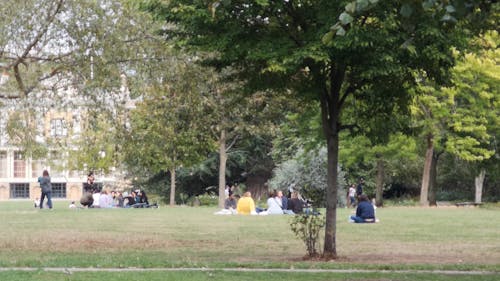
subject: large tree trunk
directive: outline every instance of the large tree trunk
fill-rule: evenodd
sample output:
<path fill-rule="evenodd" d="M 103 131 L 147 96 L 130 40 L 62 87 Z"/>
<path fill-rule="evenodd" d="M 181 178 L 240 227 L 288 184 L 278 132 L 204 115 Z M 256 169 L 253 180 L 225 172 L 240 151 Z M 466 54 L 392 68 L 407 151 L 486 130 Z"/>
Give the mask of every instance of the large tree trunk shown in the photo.
<path fill-rule="evenodd" d="M 219 163 L 219 200 L 218 202 L 219 208 L 224 208 L 225 196 L 225 191 L 226 181 L 225 177 L 226 171 L 227 156 L 226 147 L 226 132 L 225 130 L 221 130 L 219 141 L 219 158 L 220 162 Z"/>
<path fill-rule="evenodd" d="M 335 134 L 327 138 L 327 149 L 328 153 L 327 160 L 327 165 L 328 169 L 327 174 L 326 211 L 325 237 L 323 254 L 326 259 L 330 258 L 334 259 L 337 258 L 336 247 L 336 228 L 337 194 L 337 179 L 338 173 L 337 169 L 338 159 L 338 153 L 339 141 L 338 134 Z"/>
<path fill-rule="evenodd" d="M 430 133 L 427 137 L 427 148 L 425 160 L 424 165 L 422 180 L 420 196 L 420 205 L 423 206 L 428 206 L 429 204 L 428 198 L 428 194 L 431 177 L 431 169 L 433 158 L 434 150 L 433 141 L 433 137 Z"/>
<path fill-rule="evenodd" d="M 380 207 L 383 206 L 383 190 L 384 180 L 385 168 L 384 161 L 381 157 L 377 157 L 377 168 L 376 189 L 376 206 Z"/>
<path fill-rule="evenodd" d="M 484 181 L 486 173 L 486 170 L 482 168 L 478 176 L 475 177 L 475 203 L 479 203 L 478 204 L 482 202 L 482 193 Z"/>
<path fill-rule="evenodd" d="M 327 144 L 327 179 L 326 202 L 326 212 L 325 235 L 323 253 L 323 258 L 328 259 L 337 259 L 336 244 L 336 227 L 338 182 L 337 184 L 338 169 L 339 132 L 341 127 L 340 116 L 340 111 L 342 103 L 346 96 L 343 96 L 343 101 L 340 97 L 340 92 L 345 76 L 345 66 L 332 64 L 330 69 L 329 86 L 324 85 L 320 98 L 322 125 Z M 316 68 L 311 70 L 318 71 Z M 319 73 L 315 76 L 318 77 Z"/>
<path fill-rule="evenodd" d="M 175 168 L 171 168 L 173 169 L 170 169 L 170 176 L 171 174 L 170 183 L 170 206 L 175 206 L 175 197 L 176 179 L 176 175 Z"/>
<path fill-rule="evenodd" d="M 429 191 L 428 192 L 429 205 L 432 206 L 437 206 L 437 198 L 436 194 L 437 186 L 437 167 L 438 159 L 440 154 L 436 153 L 434 151 L 431 164 L 430 171 Z"/>

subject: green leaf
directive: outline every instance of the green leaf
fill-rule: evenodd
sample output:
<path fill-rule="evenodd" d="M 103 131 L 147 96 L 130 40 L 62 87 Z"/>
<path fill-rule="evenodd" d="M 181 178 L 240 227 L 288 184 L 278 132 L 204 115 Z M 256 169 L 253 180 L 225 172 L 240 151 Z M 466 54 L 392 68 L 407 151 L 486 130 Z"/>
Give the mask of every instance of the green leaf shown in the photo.
<path fill-rule="evenodd" d="M 322 38 L 322 42 L 323 44 L 327 45 L 333 40 L 334 34 L 335 36 L 334 30 L 331 30 L 325 34 Z"/>
<path fill-rule="evenodd" d="M 434 7 L 435 3 L 435 0 L 427 0 L 422 3 L 422 6 L 424 10 L 428 10 Z"/>
<path fill-rule="evenodd" d="M 451 15 L 447 13 L 447 14 L 444 15 L 441 19 L 442 21 L 449 22 L 457 22 L 456 18 Z"/>
<path fill-rule="evenodd" d="M 345 11 L 351 14 L 353 14 L 356 10 L 356 2 L 352 2 L 348 4 L 345 7 Z"/>
<path fill-rule="evenodd" d="M 345 12 L 343 12 L 339 17 L 340 22 L 344 25 L 350 24 L 354 20 L 352 16 L 349 14 Z M 345 35 L 345 30 L 344 33 Z"/>
<path fill-rule="evenodd" d="M 339 27 L 336 33 L 336 35 L 343 36 L 347 33 L 346 32 L 344 28 L 343 27 Z"/>
<path fill-rule="evenodd" d="M 356 7 L 358 12 L 362 12 L 366 10 L 366 9 L 369 5 L 369 1 L 367 0 L 357 0 L 356 3 L 357 1 L 357 5 Z"/>
<path fill-rule="evenodd" d="M 256 0 L 256 3 L 261 6 L 265 6 L 264 7 L 269 5 L 269 1 L 267 0 Z"/>
<path fill-rule="evenodd" d="M 403 4 L 401 8 L 400 13 L 403 17 L 408 18 L 412 15 L 413 11 L 413 8 L 408 4 Z"/>
<path fill-rule="evenodd" d="M 449 5 L 447 5 L 446 8 L 447 13 L 453 13 L 457 10 L 453 7 L 455 6 Z"/>

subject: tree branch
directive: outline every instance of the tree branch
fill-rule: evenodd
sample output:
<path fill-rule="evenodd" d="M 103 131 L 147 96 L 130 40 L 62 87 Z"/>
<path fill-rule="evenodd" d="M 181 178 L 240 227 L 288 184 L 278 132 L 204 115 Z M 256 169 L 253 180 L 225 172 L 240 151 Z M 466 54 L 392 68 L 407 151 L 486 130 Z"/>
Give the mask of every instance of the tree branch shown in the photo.
<path fill-rule="evenodd" d="M 345 101 L 349 95 L 353 94 L 355 89 L 354 90 L 354 86 L 350 85 L 346 90 L 344 94 L 341 97 L 339 101 L 339 108 L 342 108 L 345 102 Z"/>
<path fill-rule="evenodd" d="M 44 25 L 40 31 L 30 43 L 26 47 L 23 53 L 13 65 L 17 65 L 27 57 L 29 53 L 38 43 L 42 37 L 43 36 L 47 33 L 48 29 L 54 20 L 56 15 L 61 11 L 64 0 L 59 0 L 59 1 L 56 6 L 54 13 L 52 15 L 49 10 L 49 12 L 47 16 L 45 25 Z"/>
<path fill-rule="evenodd" d="M 18 85 L 18 87 L 21 93 L 21 96 L 19 97 L 25 97 L 27 94 L 24 84 L 23 80 L 19 71 L 19 64 L 17 64 L 13 66 L 14 74 L 14 76 Z"/>
<path fill-rule="evenodd" d="M 234 146 L 236 142 L 240 137 L 239 135 L 236 135 L 231 142 L 226 148 L 226 152 L 227 152 Z"/>
<path fill-rule="evenodd" d="M 54 20 L 57 14 L 61 11 L 64 0 L 59 0 L 53 12 L 49 11 L 47 15 L 45 24 L 43 25 L 41 29 L 32 41 L 25 48 L 23 53 L 14 60 L 11 64 L 6 66 L 5 69 L 13 68 L 14 72 L 14 75 L 20 91 L 22 93 L 20 97 L 25 97 L 29 92 L 25 86 L 19 70 L 19 64 L 26 64 L 25 61 L 31 51 L 40 41 L 43 36 L 47 33 L 48 29 Z"/>

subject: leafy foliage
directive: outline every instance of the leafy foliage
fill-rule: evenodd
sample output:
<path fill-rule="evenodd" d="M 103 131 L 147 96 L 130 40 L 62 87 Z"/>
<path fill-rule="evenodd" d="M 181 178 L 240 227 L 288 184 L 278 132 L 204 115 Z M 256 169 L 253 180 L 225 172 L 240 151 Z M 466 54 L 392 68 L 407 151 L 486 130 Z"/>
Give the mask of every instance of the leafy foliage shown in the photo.
<path fill-rule="evenodd" d="M 405 111 L 411 98 L 410 88 L 415 84 L 414 71 L 422 71 L 439 83 L 449 82 L 449 69 L 454 63 L 450 46 L 460 44 L 466 24 L 459 26 L 436 15 L 441 12 L 430 7 L 405 7 L 407 1 L 354 1 L 347 7 L 344 1 L 216 1 L 209 4 L 204 1 L 173 0 L 168 2 L 156 1 L 147 1 L 152 12 L 174 25 L 164 30 L 172 38 L 180 38 L 179 44 L 190 49 L 212 52 L 217 55 L 205 61 L 219 69 L 230 67 L 238 72 L 234 76 L 245 82 L 245 90 L 252 92 L 262 89 L 290 90 L 308 102 L 320 101 L 322 130 L 327 142 L 328 154 L 328 172 L 327 207 L 325 239 L 325 255 L 336 258 L 335 241 L 335 214 L 337 191 L 336 185 L 339 137 L 341 131 L 357 124 L 346 123 L 345 108 L 356 106 L 356 115 L 351 120 L 370 119 L 380 114 L 392 115 L 399 110 Z M 337 15 L 340 22 L 335 33 L 341 33 L 333 39 L 330 28 L 336 25 Z M 473 15 L 487 13 L 488 2 L 484 9 L 472 10 Z M 451 8 L 446 10 L 445 15 L 453 13 Z M 323 37 L 330 34 L 328 40 Z"/>
<path fill-rule="evenodd" d="M 273 177 L 269 182 L 270 188 L 287 191 L 290 188 L 299 192 L 306 199 L 312 201 L 314 208 L 325 207 L 327 183 L 326 181 L 327 167 L 326 158 L 327 160 L 326 148 L 321 147 L 307 152 L 303 150 L 297 151 L 296 155 L 291 159 L 278 164 L 273 171 Z M 338 167 L 338 203 L 341 206 L 346 206 L 345 189 L 346 184 L 344 172 Z"/>
<path fill-rule="evenodd" d="M 19 2 L 10 0 L 3 2 L 1 9 L 3 15 L 0 24 L 3 28 L 0 33 L 0 69 L 3 75 L 11 78 L 0 86 L 0 97 L 12 99 L 27 97 L 32 98 L 48 97 L 59 100 L 59 104 L 71 102 L 64 99 L 65 95 L 60 92 L 66 90 L 70 84 L 79 94 L 93 96 L 99 93 L 104 93 L 103 89 L 119 89 L 121 80 L 120 76 L 134 65 L 147 61 L 151 56 L 144 56 L 146 43 L 152 39 L 147 36 L 146 24 L 154 25 L 149 16 L 130 8 L 119 1 L 110 0 L 88 1 L 67 1 L 63 0 L 51 1 L 32 0 Z M 90 87 L 95 90 L 88 91 Z"/>
<path fill-rule="evenodd" d="M 304 242 L 309 257 L 316 257 L 320 253 L 321 249 L 319 249 L 319 236 L 320 232 L 325 225 L 325 218 L 319 215 L 305 214 L 298 214 L 293 216 L 290 224 L 292 232 L 300 239 Z"/>

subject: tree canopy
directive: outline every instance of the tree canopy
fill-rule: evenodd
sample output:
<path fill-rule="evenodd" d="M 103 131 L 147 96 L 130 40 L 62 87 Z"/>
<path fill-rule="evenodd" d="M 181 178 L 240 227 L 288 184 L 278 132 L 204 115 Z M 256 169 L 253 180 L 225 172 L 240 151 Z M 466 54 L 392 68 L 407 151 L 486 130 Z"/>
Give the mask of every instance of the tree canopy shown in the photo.
<path fill-rule="evenodd" d="M 405 111 L 410 100 L 409 87 L 415 84 L 414 72 L 423 72 L 440 83 L 448 80 L 448 70 L 453 64 L 451 46 L 460 44 L 459 31 L 463 32 L 465 25 L 458 25 L 451 19 L 436 17 L 437 1 L 427 1 L 414 9 L 408 9 L 405 1 L 378 2 L 357 0 L 351 3 L 331 1 L 219 1 L 215 2 L 174 0 L 169 2 L 155 1 L 146 1 L 146 7 L 158 17 L 173 25 L 164 31 L 173 39 L 178 39 L 182 46 L 195 50 L 203 50 L 217 54 L 205 62 L 219 68 L 230 67 L 238 72 L 236 77 L 245 82 L 246 90 L 271 89 L 292 90 L 300 99 L 320 101 L 322 128 L 327 143 L 328 159 L 328 171 L 327 208 L 324 253 L 325 257 L 336 257 L 336 220 L 337 174 L 339 131 L 356 124 L 344 123 L 343 111 L 345 107 L 356 106 L 357 117 L 372 117 L 380 113 L 395 112 L 395 107 Z M 483 9 L 474 1 L 474 14 L 485 12 L 488 5 Z M 335 39 L 330 31 L 336 26 L 349 26 L 341 31 L 337 28 Z"/>

